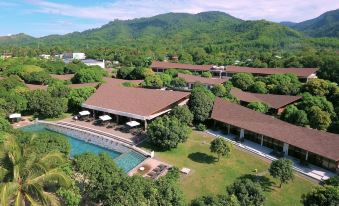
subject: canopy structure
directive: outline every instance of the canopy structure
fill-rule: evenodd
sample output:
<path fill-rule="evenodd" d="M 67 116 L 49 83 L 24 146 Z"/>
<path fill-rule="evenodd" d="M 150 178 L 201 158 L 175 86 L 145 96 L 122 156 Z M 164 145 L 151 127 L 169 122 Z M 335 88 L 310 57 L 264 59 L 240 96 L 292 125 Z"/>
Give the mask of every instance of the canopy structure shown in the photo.
<path fill-rule="evenodd" d="M 107 115 L 102 115 L 104 116 L 100 116 L 99 119 L 103 121 L 108 121 L 112 119 L 111 117 Z"/>
<path fill-rule="evenodd" d="M 21 114 L 17 113 L 13 113 L 15 114 L 10 114 L 9 117 L 10 119 L 21 118 Z"/>
<path fill-rule="evenodd" d="M 82 116 L 90 115 L 90 112 L 86 110 L 84 111 L 79 112 L 79 115 Z"/>
<path fill-rule="evenodd" d="M 129 121 L 131 122 L 127 122 L 126 124 L 131 127 L 135 127 L 140 125 L 140 123 L 136 121 Z"/>

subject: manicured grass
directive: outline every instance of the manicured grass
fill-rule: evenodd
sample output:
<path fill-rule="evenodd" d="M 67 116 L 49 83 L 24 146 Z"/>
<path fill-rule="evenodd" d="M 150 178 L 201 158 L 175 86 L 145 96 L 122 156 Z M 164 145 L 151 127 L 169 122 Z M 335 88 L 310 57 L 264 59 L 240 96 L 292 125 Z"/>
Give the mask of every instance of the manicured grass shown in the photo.
<path fill-rule="evenodd" d="M 296 175 L 295 180 L 287 185 L 283 185 L 283 188 L 278 188 L 279 185 L 277 181 L 270 177 L 267 170 L 269 166 L 269 162 L 265 161 L 257 156 L 253 154 L 243 151 L 233 145 L 230 157 L 226 158 L 222 158 L 217 162 L 216 156 L 209 151 L 209 144 L 214 138 L 203 133 L 193 132 L 185 144 L 179 144 L 178 148 L 166 152 L 156 151 L 156 157 L 168 163 L 180 168 L 187 167 L 193 171 L 187 176 L 182 176 L 181 183 L 181 187 L 184 193 L 187 203 L 197 197 L 205 195 L 225 193 L 227 185 L 233 183 L 235 179 L 244 175 L 249 174 L 255 175 L 254 169 L 257 169 L 257 174 L 267 177 L 268 183 L 267 199 L 265 205 L 275 206 L 296 205 L 300 205 L 300 199 L 302 194 L 310 191 L 315 184 Z M 148 147 L 145 143 L 144 147 L 147 149 Z"/>

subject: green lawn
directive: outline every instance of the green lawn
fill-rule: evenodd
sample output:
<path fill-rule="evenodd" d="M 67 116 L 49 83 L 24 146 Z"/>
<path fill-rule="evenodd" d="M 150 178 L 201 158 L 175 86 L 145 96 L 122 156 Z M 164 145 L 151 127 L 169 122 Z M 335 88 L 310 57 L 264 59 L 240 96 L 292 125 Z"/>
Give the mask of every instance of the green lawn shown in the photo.
<path fill-rule="evenodd" d="M 185 167 L 192 169 L 191 173 L 187 176 L 183 176 L 181 182 L 181 186 L 187 202 L 195 198 L 203 195 L 224 193 L 226 186 L 232 183 L 237 178 L 243 175 L 250 174 L 255 175 L 254 169 L 257 169 L 257 173 L 262 175 L 266 178 L 268 183 L 267 192 L 267 200 L 265 205 L 273 206 L 300 205 L 300 198 L 302 194 L 310 191 L 315 184 L 307 180 L 297 176 L 292 183 L 285 185 L 280 189 L 276 181 L 269 176 L 267 170 L 269 166 L 268 162 L 261 159 L 257 156 L 241 150 L 234 146 L 233 145 L 230 157 L 221 159 L 220 162 L 217 162 L 215 156 L 209 152 L 209 143 L 213 138 L 203 133 L 193 132 L 186 143 L 180 144 L 178 148 L 166 152 L 156 151 L 156 157 L 168 163 L 180 168 Z M 147 145 L 144 145 L 144 147 L 149 149 Z"/>
<path fill-rule="evenodd" d="M 71 113 L 63 113 L 60 117 L 52 118 L 47 118 L 42 120 L 49 121 L 59 121 L 64 119 L 67 118 L 71 117 L 73 114 Z"/>

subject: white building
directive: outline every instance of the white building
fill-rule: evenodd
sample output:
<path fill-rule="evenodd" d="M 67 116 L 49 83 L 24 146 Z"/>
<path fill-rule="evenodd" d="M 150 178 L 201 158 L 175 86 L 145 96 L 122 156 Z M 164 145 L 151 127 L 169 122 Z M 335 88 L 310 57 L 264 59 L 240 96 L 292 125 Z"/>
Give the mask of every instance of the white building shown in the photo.
<path fill-rule="evenodd" d="M 51 57 L 51 55 L 46 54 L 42 54 L 38 56 L 40 56 L 40 58 L 46 59 L 50 59 Z"/>
<path fill-rule="evenodd" d="M 88 66 L 98 66 L 104 69 L 105 67 L 105 60 L 99 61 L 92 59 L 85 59 L 80 61 L 82 61 L 82 62 Z"/>
<path fill-rule="evenodd" d="M 75 60 L 73 59 L 81 60 L 86 59 L 86 57 L 85 53 L 63 53 L 61 56 L 62 59 L 71 59 Z"/>

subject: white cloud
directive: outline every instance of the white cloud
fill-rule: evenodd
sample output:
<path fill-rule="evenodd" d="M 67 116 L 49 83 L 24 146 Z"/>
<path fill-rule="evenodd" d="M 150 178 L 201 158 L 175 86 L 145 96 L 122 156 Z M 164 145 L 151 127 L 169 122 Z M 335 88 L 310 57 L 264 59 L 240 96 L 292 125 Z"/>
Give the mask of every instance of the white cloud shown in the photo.
<path fill-rule="evenodd" d="M 255 19 L 265 19 L 275 21 L 292 21 L 296 22 L 316 17 L 321 14 L 327 11 L 339 8 L 339 0 L 206 0 L 169 0 L 165 1 L 161 0 L 116 0 L 115 2 L 102 5 L 84 7 L 41 0 L 28 0 L 28 2 L 34 5 L 38 8 L 38 12 L 58 15 L 92 19 L 106 20 L 121 19 L 128 19 L 153 16 L 158 14 L 170 12 L 179 12 L 196 13 L 213 10 L 222 11 L 239 18 L 248 20 Z"/>

